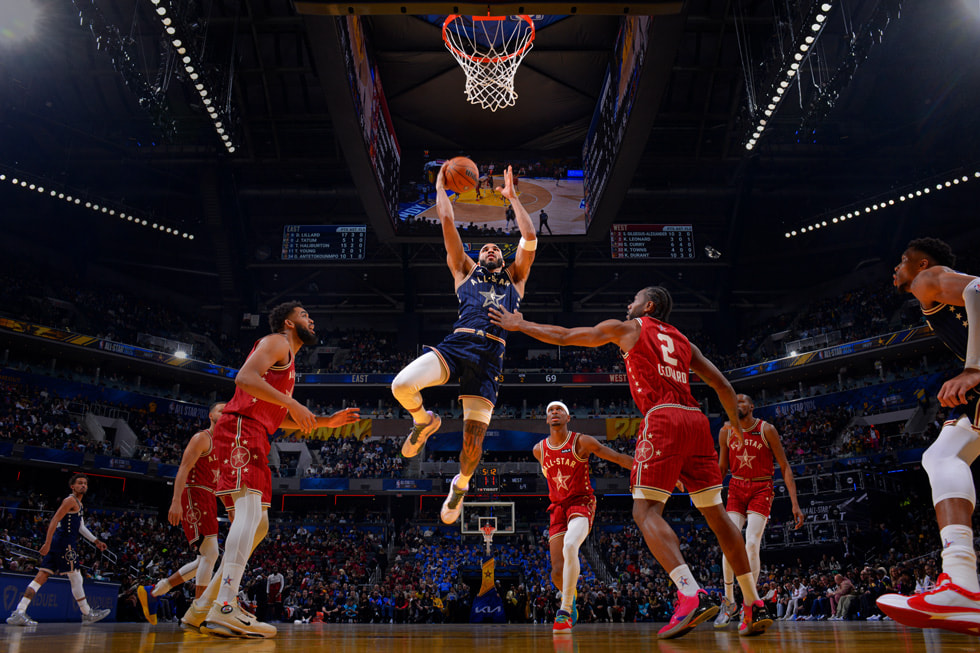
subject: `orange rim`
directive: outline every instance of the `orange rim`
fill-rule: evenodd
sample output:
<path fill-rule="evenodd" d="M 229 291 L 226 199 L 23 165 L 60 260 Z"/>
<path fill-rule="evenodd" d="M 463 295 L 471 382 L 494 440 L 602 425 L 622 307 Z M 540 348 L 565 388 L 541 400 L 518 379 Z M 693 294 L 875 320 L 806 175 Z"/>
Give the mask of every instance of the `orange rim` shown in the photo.
<path fill-rule="evenodd" d="M 518 15 L 530 28 L 530 36 L 521 48 L 513 53 L 499 57 L 482 57 L 464 52 L 455 47 L 447 35 L 449 25 L 462 16 L 458 14 L 452 14 L 447 16 L 442 29 L 442 35 L 448 49 L 456 55 L 477 63 L 495 63 L 508 60 L 523 55 L 534 41 L 535 31 L 533 22 L 529 15 Z M 496 21 L 506 20 L 507 16 L 471 16 L 473 22 Z"/>

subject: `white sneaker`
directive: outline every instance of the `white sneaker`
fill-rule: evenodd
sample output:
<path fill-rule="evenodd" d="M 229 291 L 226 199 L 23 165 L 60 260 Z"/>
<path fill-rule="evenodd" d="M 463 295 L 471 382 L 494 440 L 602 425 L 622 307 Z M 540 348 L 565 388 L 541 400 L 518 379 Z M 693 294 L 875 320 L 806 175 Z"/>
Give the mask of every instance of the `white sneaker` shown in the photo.
<path fill-rule="evenodd" d="M 6 624 L 14 626 L 36 626 L 37 622 L 26 615 L 26 612 L 20 611 L 15 611 L 10 614 L 6 620 Z"/>
<path fill-rule="evenodd" d="M 904 625 L 921 628 L 940 628 L 971 635 L 980 635 L 980 594 L 969 591 L 953 583 L 949 576 L 944 573 L 939 576 L 935 590 L 912 596 L 906 596 L 898 594 L 886 594 L 877 599 L 877 605 L 887 616 Z"/>
<path fill-rule="evenodd" d="M 450 525 L 455 523 L 459 518 L 461 512 L 466 490 L 462 490 L 457 487 L 456 483 L 460 475 L 453 477 L 449 493 L 441 508 L 440 517 L 443 523 Z"/>
<path fill-rule="evenodd" d="M 736 603 L 725 598 L 723 598 L 721 607 L 713 624 L 715 628 L 723 628 L 729 625 L 732 619 L 738 615 L 738 607 Z"/>
<path fill-rule="evenodd" d="M 92 609 L 89 614 L 82 614 L 82 625 L 85 626 L 93 624 L 107 617 L 111 613 L 111 609 L 105 608 L 107 609 Z"/>
<path fill-rule="evenodd" d="M 242 611 L 236 603 L 219 605 L 216 601 L 211 607 L 201 627 L 202 632 L 223 637 L 258 638 L 270 638 L 276 636 L 277 630 L 275 626 L 258 621 Z"/>
<path fill-rule="evenodd" d="M 429 436 L 438 431 L 441 425 L 441 418 L 430 411 L 426 411 L 430 418 L 427 423 L 423 424 L 414 423 L 412 428 L 402 446 L 401 451 L 402 455 L 406 458 L 411 458 L 417 455 L 425 443 Z"/>
<path fill-rule="evenodd" d="M 210 608 L 204 607 L 199 607 L 192 601 L 188 609 L 180 620 L 181 624 L 193 630 L 199 630 L 206 618 Z"/>

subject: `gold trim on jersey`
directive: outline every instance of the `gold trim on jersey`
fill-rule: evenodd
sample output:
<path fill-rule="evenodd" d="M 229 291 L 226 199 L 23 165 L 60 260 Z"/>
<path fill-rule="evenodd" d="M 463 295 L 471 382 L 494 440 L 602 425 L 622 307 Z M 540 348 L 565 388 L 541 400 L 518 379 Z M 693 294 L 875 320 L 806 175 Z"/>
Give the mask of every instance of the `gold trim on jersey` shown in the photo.
<path fill-rule="evenodd" d="M 920 306 L 921 311 L 923 315 L 930 315 L 934 314 L 947 307 L 949 305 L 944 303 L 940 303 L 935 306 L 927 309 Z"/>

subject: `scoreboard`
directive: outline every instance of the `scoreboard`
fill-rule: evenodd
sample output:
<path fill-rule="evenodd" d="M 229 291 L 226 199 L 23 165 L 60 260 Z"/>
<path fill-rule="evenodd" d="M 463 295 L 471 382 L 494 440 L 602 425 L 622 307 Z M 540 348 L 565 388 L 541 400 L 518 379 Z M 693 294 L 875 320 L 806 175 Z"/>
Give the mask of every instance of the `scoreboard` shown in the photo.
<path fill-rule="evenodd" d="M 615 259 L 694 259 L 695 255 L 693 232 L 693 225 L 635 224 L 613 224 L 610 233 L 611 257 Z"/>
<path fill-rule="evenodd" d="M 367 225 L 286 225 L 284 228 L 281 260 L 309 261 L 322 260 L 365 260 Z"/>

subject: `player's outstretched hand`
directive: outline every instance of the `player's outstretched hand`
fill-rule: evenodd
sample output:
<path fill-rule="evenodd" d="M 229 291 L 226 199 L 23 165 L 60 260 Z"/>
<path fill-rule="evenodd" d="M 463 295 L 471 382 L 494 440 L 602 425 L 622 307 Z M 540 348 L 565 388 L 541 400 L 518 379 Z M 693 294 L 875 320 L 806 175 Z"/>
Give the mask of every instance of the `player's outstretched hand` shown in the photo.
<path fill-rule="evenodd" d="M 502 196 L 510 200 L 514 200 L 518 198 L 513 184 L 513 177 L 512 166 L 507 166 L 504 172 L 504 187 L 496 187 L 496 191 L 501 193 Z"/>
<path fill-rule="evenodd" d="M 171 525 L 176 526 L 180 526 L 182 515 L 182 507 L 180 501 L 180 496 L 174 498 L 168 511 L 168 520 Z"/>
<path fill-rule="evenodd" d="M 730 435 L 735 437 L 738 443 L 739 447 L 744 446 L 744 435 L 740 426 L 736 423 L 733 427 L 730 423 L 726 422 L 729 426 L 730 430 Z"/>
<path fill-rule="evenodd" d="M 355 407 L 349 407 L 336 412 L 329 416 L 321 420 L 321 426 L 325 426 L 330 428 L 334 428 L 346 425 L 360 420 L 359 408 Z"/>
<path fill-rule="evenodd" d="M 511 312 L 504 308 L 490 307 L 488 311 L 491 323 L 508 331 L 514 331 L 518 330 L 520 324 L 523 320 L 523 315 L 518 311 Z"/>
<path fill-rule="evenodd" d="M 293 406 L 289 408 L 289 414 L 302 432 L 307 433 L 311 432 L 317 425 L 317 421 L 315 415 L 307 408 L 299 402 L 294 400 Z"/>
<path fill-rule="evenodd" d="M 967 403 L 967 393 L 974 388 L 980 383 L 980 370 L 971 368 L 965 370 L 953 378 L 944 383 L 938 394 L 938 398 L 941 406 L 950 408 Z"/>

